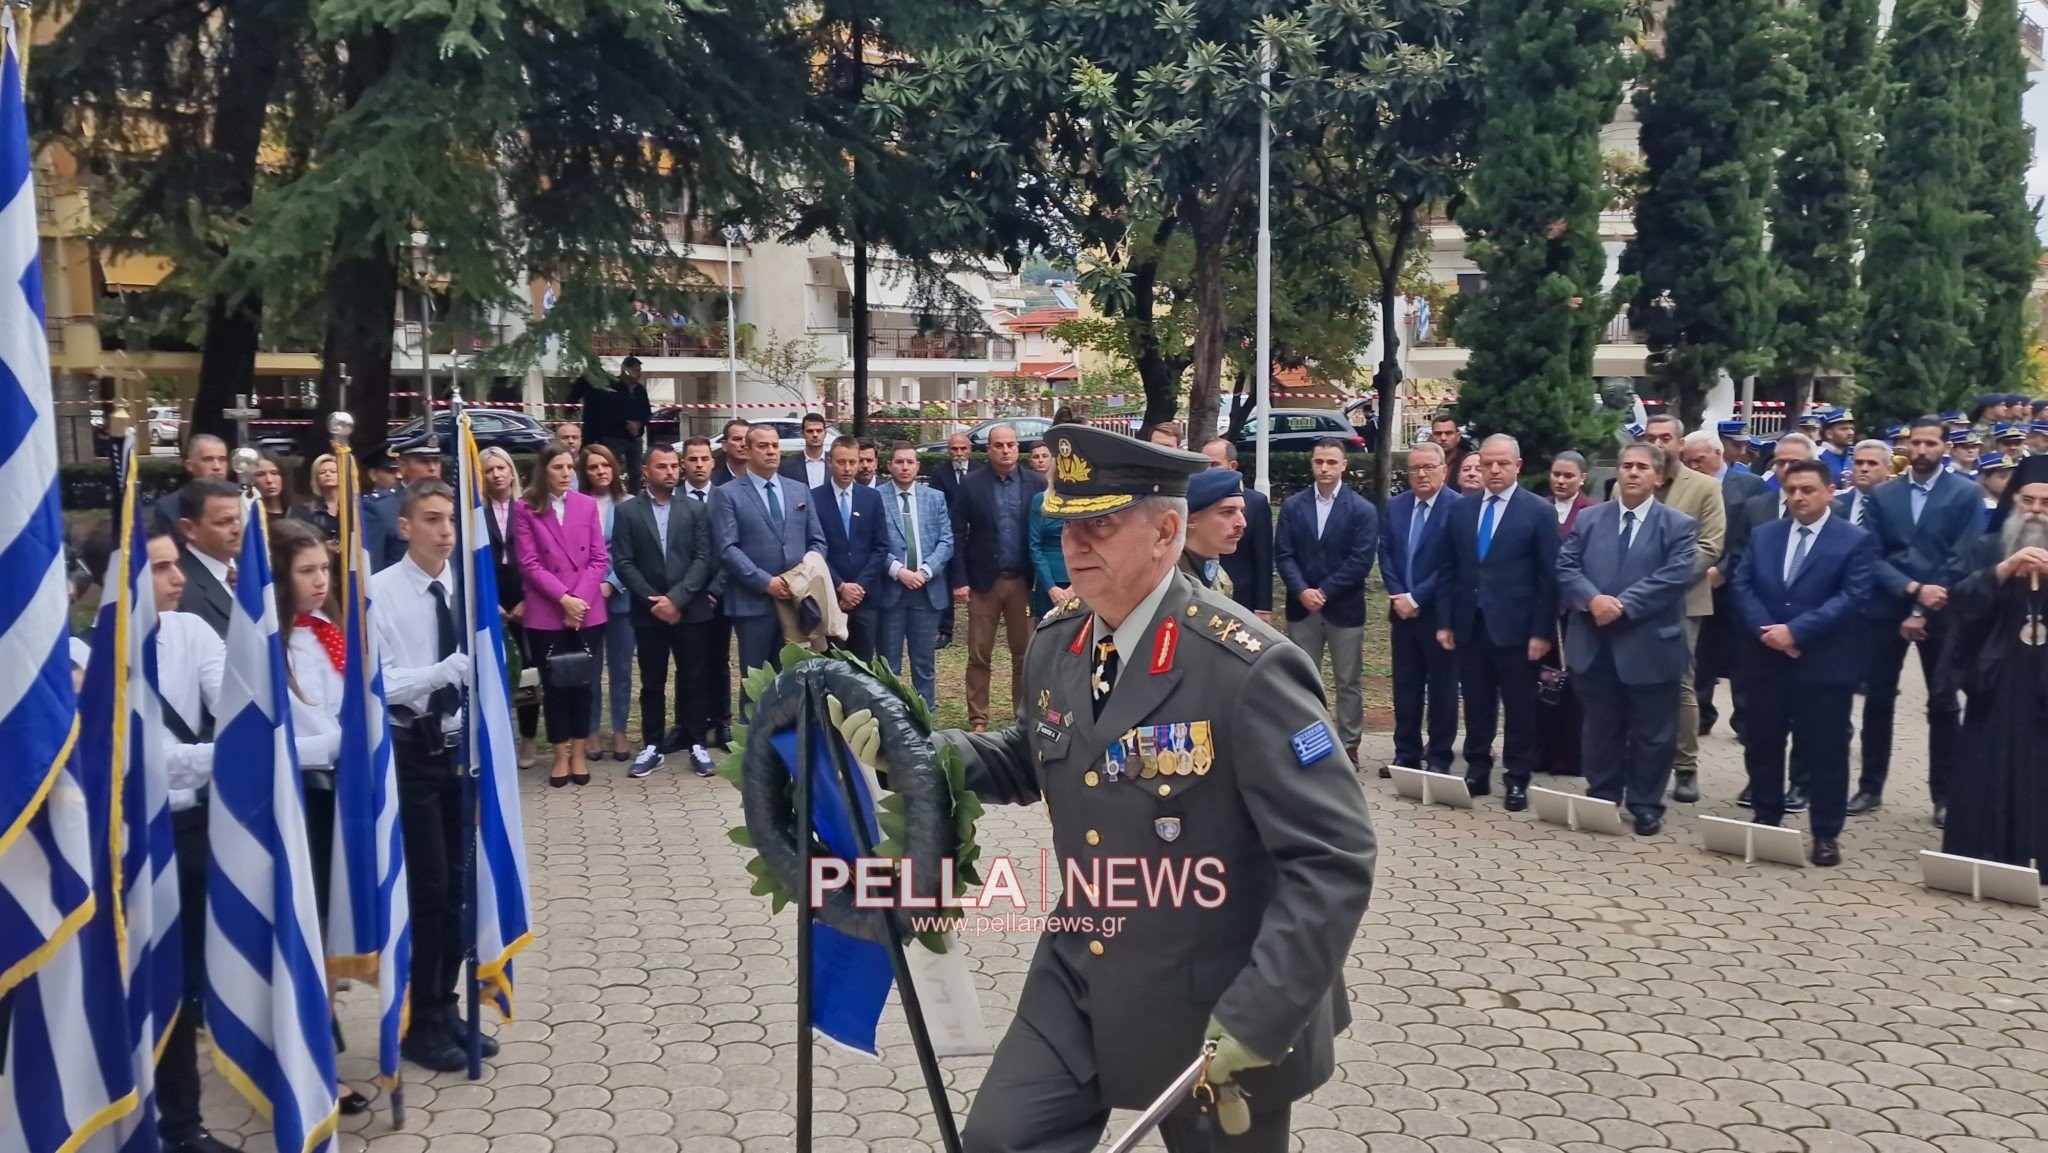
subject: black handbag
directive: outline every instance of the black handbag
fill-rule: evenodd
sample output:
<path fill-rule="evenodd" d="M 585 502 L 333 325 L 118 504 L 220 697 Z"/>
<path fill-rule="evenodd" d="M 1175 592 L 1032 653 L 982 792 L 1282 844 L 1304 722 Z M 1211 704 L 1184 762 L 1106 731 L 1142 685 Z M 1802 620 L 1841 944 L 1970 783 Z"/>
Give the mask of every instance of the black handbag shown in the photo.
<path fill-rule="evenodd" d="M 582 636 L 577 633 L 577 649 L 552 653 L 545 660 L 544 682 L 546 688 L 561 691 L 575 691 L 595 687 L 600 674 L 597 657 L 585 648 Z"/>
<path fill-rule="evenodd" d="M 1556 707 L 1562 702 L 1570 684 L 1570 673 L 1565 661 L 1562 631 L 1556 637 L 1554 648 L 1559 662 L 1555 668 L 1547 665 L 1539 669 L 1537 689 L 1537 700 L 1540 707 Z"/>

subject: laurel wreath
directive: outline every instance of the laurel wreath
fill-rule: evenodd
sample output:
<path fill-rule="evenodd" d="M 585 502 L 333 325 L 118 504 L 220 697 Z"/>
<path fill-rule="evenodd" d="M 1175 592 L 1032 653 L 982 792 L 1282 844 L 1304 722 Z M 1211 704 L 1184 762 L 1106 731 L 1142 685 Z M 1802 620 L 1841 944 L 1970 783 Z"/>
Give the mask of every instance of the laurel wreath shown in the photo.
<path fill-rule="evenodd" d="M 906 822 L 903 795 L 888 789 L 889 774 L 937 772 L 943 776 L 951 803 L 951 830 L 955 842 L 949 854 L 954 862 L 954 897 L 960 897 L 983 882 L 976 866 L 982 851 L 976 839 L 976 824 L 985 811 L 977 795 L 967 787 L 965 765 L 956 749 L 934 741 L 932 762 L 920 757 L 893 760 L 885 743 L 878 758 L 886 763 L 874 766 L 885 789 L 877 802 L 876 821 L 882 835 L 874 855 L 901 860 L 905 857 Z M 836 647 L 825 656 L 842 661 L 877 681 L 901 701 L 918 732 L 930 738 L 935 721 L 922 698 L 881 660 L 866 662 Z M 797 894 L 774 873 L 756 850 L 746 862 L 746 870 L 754 880 L 750 893 L 769 897 L 775 913 L 797 899 Z M 745 725 L 735 724 L 730 751 L 715 772 L 736 789 L 741 789 L 748 733 Z M 742 694 L 748 702 L 758 702 L 778 675 L 774 668 L 764 665 L 750 670 L 742 679 Z M 818 659 L 819 653 L 791 643 L 781 651 L 779 665 L 792 668 L 802 661 Z M 946 953 L 944 929 L 919 934 L 917 940 L 934 953 Z M 741 848 L 755 850 L 754 842 L 744 823 L 729 830 L 728 839 Z M 953 922 L 963 914 L 961 907 L 941 908 L 930 913 L 937 920 Z M 813 829 L 813 852 L 820 856 L 834 855 L 816 839 Z"/>

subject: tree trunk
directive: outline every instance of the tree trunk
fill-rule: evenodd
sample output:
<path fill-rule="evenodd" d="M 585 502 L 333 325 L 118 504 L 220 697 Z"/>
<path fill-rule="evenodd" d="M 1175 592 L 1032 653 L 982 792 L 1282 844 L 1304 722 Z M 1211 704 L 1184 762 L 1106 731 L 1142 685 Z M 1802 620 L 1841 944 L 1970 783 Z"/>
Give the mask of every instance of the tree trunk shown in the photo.
<path fill-rule="evenodd" d="M 1816 375 L 1809 371 L 1803 371 L 1794 379 L 1791 396 L 1787 403 L 1786 427 L 1790 427 L 1790 422 L 1805 412 L 1814 398 Z"/>
<path fill-rule="evenodd" d="M 327 414 L 345 405 L 356 421 L 351 443 L 355 453 L 366 457 L 385 447 L 390 431 L 393 331 L 400 276 L 399 253 L 394 249 L 365 251 L 363 237 L 374 234 L 380 205 L 354 205 L 340 214 L 334 239 L 335 258 L 327 281 L 328 328 L 324 349 L 319 411 Z M 343 88 L 347 104 L 352 107 L 392 68 L 393 40 L 389 31 L 378 27 L 350 40 Z M 340 373 L 345 365 L 350 378 L 346 397 L 342 397 Z M 314 438 L 324 437 L 324 430 L 314 430 Z"/>
<path fill-rule="evenodd" d="M 1399 293 L 1399 276 L 1415 227 L 1415 205 L 1402 200 L 1397 211 L 1395 232 L 1386 250 L 1387 258 L 1380 270 L 1380 318 L 1383 352 L 1382 361 L 1375 374 L 1376 403 L 1379 429 L 1378 443 L 1374 448 L 1374 500 L 1383 509 L 1392 492 L 1395 447 L 1394 438 L 1400 433 L 1395 421 L 1395 397 L 1402 378 L 1399 364 L 1400 328 L 1396 318 L 1396 305 Z"/>
<path fill-rule="evenodd" d="M 1196 320 L 1189 399 L 1188 444 L 1199 444 L 1215 434 L 1222 360 L 1223 334 L 1226 322 L 1224 271 L 1222 267 L 1223 239 L 1219 230 L 1205 228 L 1197 230 L 1193 271 Z"/>
<path fill-rule="evenodd" d="M 206 209 L 230 217 L 240 215 L 251 203 L 264 126 L 285 61 L 291 58 L 305 14 L 305 0 L 254 0 L 235 6 L 229 14 L 228 44 L 203 167 Z M 199 373 L 190 431 L 219 436 L 233 445 L 237 429 L 223 413 L 239 395 L 254 395 L 255 361 L 259 350 L 262 301 L 254 296 L 236 300 L 217 294 L 208 299 Z"/>
<path fill-rule="evenodd" d="M 1187 365 L 1186 359 L 1169 357 L 1161 353 L 1153 326 L 1154 298 L 1158 272 L 1156 258 L 1131 267 L 1133 304 L 1127 318 L 1132 337 L 1131 357 L 1144 389 L 1146 401 L 1142 424 L 1147 427 L 1172 421 L 1177 413 L 1179 381 Z M 1154 252 L 1163 247 L 1174 226 L 1173 217 L 1162 221 L 1154 235 Z"/>
<path fill-rule="evenodd" d="M 852 294 L 852 436 L 866 436 L 869 405 L 869 361 L 870 319 L 868 313 L 868 250 L 864 239 L 856 236 L 853 253 Z M 956 410 L 948 415 L 958 415 Z"/>

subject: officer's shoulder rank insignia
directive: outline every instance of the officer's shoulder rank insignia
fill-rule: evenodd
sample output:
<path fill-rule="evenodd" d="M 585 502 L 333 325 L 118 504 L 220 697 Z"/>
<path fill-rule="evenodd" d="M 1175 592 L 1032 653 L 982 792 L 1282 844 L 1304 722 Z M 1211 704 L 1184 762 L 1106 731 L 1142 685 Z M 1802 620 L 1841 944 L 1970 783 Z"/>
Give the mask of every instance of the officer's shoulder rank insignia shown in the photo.
<path fill-rule="evenodd" d="M 1327 723 L 1320 720 L 1301 729 L 1290 738 L 1290 743 L 1299 763 L 1304 766 L 1310 765 L 1332 754 L 1335 746 Z"/>
<path fill-rule="evenodd" d="M 1199 634 L 1219 643 L 1224 649 L 1235 653 L 1248 662 L 1256 661 L 1259 654 L 1270 642 L 1255 631 L 1267 627 L 1262 624 L 1248 623 L 1236 617 L 1212 613 L 1202 620 L 1199 607 L 1190 605 L 1190 614 L 1196 618 L 1187 631 Z"/>

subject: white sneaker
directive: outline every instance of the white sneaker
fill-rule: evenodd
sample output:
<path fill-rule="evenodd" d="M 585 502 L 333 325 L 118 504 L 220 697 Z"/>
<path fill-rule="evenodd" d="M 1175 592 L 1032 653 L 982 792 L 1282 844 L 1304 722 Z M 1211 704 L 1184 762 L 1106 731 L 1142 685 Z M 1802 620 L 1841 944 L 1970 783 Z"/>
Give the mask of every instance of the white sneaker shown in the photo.
<path fill-rule="evenodd" d="M 646 777 L 663 766 L 664 758 L 656 745 L 649 744 L 640 752 L 628 770 L 629 777 L 636 779 Z"/>
<path fill-rule="evenodd" d="M 691 749 L 691 756 L 695 775 L 702 777 L 710 777 L 713 773 L 714 766 L 711 754 L 702 744 L 694 744 Z"/>

